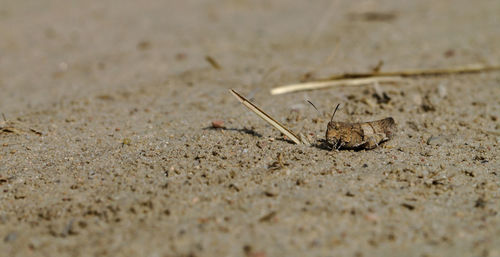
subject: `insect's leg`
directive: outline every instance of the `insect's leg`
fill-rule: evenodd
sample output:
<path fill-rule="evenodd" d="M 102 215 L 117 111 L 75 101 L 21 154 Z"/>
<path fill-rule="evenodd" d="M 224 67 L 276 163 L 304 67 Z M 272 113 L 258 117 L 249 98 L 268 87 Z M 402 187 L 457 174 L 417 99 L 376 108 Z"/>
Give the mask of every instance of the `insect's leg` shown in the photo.
<path fill-rule="evenodd" d="M 366 138 L 366 142 L 365 149 L 373 149 L 377 147 L 378 146 L 378 142 L 376 141 L 378 141 L 375 135 L 371 135 L 367 137 Z"/>
<path fill-rule="evenodd" d="M 336 149 L 338 144 L 338 142 L 330 144 L 327 143 L 327 146 L 330 147 L 330 151 L 332 151 Z"/>
<path fill-rule="evenodd" d="M 338 150 L 346 144 L 344 142 L 340 142 L 337 147 L 337 151 Z"/>
<path fill-rule="evenodd" d="M 388 140 L 387 135 L 386 137 L 385 133 L 376 133 L 366 137 L 365 140 L 367 141 L 367 145 L 364 147 L 367 149 L 373 149 L 377 147 L 381 143 Z"/>
<path fill-rule="evenodd" d="M 365 145 L 369 142 L 366 141 L 364 141 L 360 143 L 353 146 L 353 148 L 364 148 L 364 144 Z"/>

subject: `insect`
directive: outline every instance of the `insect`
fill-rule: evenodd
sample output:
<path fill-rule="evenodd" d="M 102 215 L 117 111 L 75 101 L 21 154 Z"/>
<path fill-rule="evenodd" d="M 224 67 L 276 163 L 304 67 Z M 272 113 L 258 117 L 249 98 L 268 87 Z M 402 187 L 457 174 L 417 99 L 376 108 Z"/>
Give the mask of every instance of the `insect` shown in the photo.
<path fill-rule="evenodd" d="M 371 149 L 375 148 L 380 144 L 392 138 L 396 130 L 396 125 L 394 119 L 391 117 L 376 121 L 357 123 L 337 122 L 333 121 L 334 116 L 340 104 L 336 106 L 336 107 L 328 124 L 326 134 L 326 142 L 330 145 L 332 149 Z M 304 144 L 309 145 L 309 142 L 302 136 L 298 136 L 244 97 L 235 91 L 231 89 L 231 93 L 242 103 L 248 108 L 285 135 L 297 144 Z M 318 111 L 312 102 L 308 101 L 314 108 Z"/>
<path fill-rule="evenodd" d="M 331 118 L 331 120 L 328 124 L 326 134 L 326 142 L 334 149 L 374 149 L 380 144 L 392 138 L 397 129 L 394 119 L 391 117 L 375 121 L 357 123 L 339 122 L 333 121 L 334 116 L 339 106 L 337 105 Z"/>

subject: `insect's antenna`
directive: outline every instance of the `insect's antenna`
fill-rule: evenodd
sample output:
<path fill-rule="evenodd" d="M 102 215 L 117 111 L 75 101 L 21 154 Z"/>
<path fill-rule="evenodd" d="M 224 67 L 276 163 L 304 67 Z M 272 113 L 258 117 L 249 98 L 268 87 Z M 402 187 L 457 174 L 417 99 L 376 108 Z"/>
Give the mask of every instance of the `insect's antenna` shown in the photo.
<path fill-rule="evenodd" d="M 2 115 L 2 116 L 5 122 L 7 122 L 6 118 L 3 112 Z"/>
<path fill-rule="evenodd" d="M 305 100 L 310 104 L 311 104 L 316 111 L 320 114 L 321 114 L 314 104 L 310 101 L 309 100 Z"/>
<path fill-rule="evenodd" d="M 331 122 L 332 122 L 335 114 L 340 105 L 341 104 L 337 104 L 337 105 L 333 113 L 331 118 Z"/>

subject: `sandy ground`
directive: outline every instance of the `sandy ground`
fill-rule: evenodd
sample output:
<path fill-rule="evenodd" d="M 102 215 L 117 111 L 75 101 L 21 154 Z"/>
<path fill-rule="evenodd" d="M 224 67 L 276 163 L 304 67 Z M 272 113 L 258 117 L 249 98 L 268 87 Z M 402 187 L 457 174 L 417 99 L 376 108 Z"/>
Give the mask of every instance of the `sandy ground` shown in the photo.
<path fill-rule="evenodd" d="M 33 1 L 0 0 L 0 111 L 6 118 L 0 120 L 0 256 L 447 256 L 500 256 L 500 72 L 411 79 L 396 84 L 380 86 L 390 101 L 376 101 L 374 86 L 320 90 L 276 96 L 269 95 L 269 89 L 279 85 L 336 73 L 369 71 L 383 61 L 382 71 L 413 68 L 436 68 L 476 63 L 497 64 L 500 59 L 500 0 L 466 1 L 313 1 L 287 0 L 155 1 L 111 0 L 75 1 L 55 0 Z M 237 89 L 292 129 L 318 141 L 322 139 L 334 104 L 342 103 L 335 120 L 357 122 L 393 116 L 400 130 L 394 139 L 371 151 L 329 151 L 321 148 L 294 145 L 236 101 L 227 90 Z M 223 119 L 225 129 L 211 129 L 211 121 Z M 218 70 L 204 59 L 209 55 L 222 67 Z M 315 103 L 321 115 L 308 105 L 306 98 Z"/>

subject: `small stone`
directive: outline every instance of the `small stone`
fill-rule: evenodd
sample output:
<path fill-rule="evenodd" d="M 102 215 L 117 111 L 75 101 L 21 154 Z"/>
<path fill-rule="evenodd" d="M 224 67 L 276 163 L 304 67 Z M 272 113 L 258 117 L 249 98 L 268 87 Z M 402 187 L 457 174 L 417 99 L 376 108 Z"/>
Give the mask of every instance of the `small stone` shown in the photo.
<path fill-rule="evenodd" d="M 6 243 L 14 241 L 17 239 L 17 232 L 11 232 L 9 233 L 5 236 L 4 241 Z"/>
<path fill-rule="evenodd" d="M 224 123 L 224 121 L 222 120 L 214 120 L 213 122 L 212 120 L 211 126 L 212 124 L 212 128 L 218 129 L 223 128 L 225 128 Z"/>
<path fill-rule="evenodd" d="M 131 143 L 131 139 L 129 138 L 124 138 L 122 141 L 122 146 L 126 145 L 130 145 Z"/>
<path fill-rule="evenodd" d="M 428 93 L 422 100 L 421 108 L 426 112 L 431 112 L 436 111 L 436 108 L 432 102 Z"/>
<path fill-rule="evenodd" d="M 379 216 L 375 213 L 370 212 L 366 214 L 365 217 L 365 218 L 367 221 L 376 222 L 379 220 Z"/>
<path fill-rule="evenodd" d="M 418 133 L 419 129 L 416 123 L 412 121 L 408 121 L 407 123 L 409 127 L 415 131 L 417 131 Z"/>
<path fill-rule="evenodd" d="M 150 49 L 152 44 L 150 43 L 152 42 L 146 41 L 140 41 L 137 45 L 137 49 L 142 50 L 146 50 Z"/>
<path fill-rule="evenodd" d="M 455 55 L 455 51 L 452 49 L 450 49 L 444 52 L 444 57 L 449 58 L 454 56 Z"/>
<path fill-rule="evenodd" d="M 261 149 L 262 149 L 267 146 L 267 142 L 263 140 L 259 141 L 256 143 L 256 146 L 260 148 Z"/>
<path fill-rule="evenodd" d="M 267 214 L 263 216 L 259 219 L 259 222 L 268 222 L 274 219 L 277 213 L 278 212 L 272 211 Z"/>
<path fill-rule="evenodd" d="M 422 97 L 420 94 L 414 94 L 410 96 L 412 97 L 411 98 L 414 103 L 418 106 L 421 106 L 423 102 Z"/>
<path fill-rule="evenodd" d="M 401 206 L 411 211 L 415 209 L 415 206 L 411 204 L 406 203 L 402 203 Z"/>
<path fill-rule="evenodd" d="M 482 208 L 484 209 L 487 203 L 487 201 L 483 198 L 481 197 L 477 199 L 474 206 L 476 208 Z"/>
<path fill-rule="evenodd" d="M 449 140 L 444 136 L 435 136 L 431 135 L 427 140 L 427 145 L 432 145 L 439 146 L 444 144 Z"/>
<path fill-rule="evenodd" d="M 365 104 L 372 108 L 378 107 L 377 106 L 377 105 L 375 101 L 370 98 L 362 98 L 361 101 Z"/>
<path fill-rule="evenodd" d="M 445 98 L 447 95 L 447 90 L 445 85 L 444 84 L 440 84 L 438 87 L 438 96 L 441 98 Z"/>

